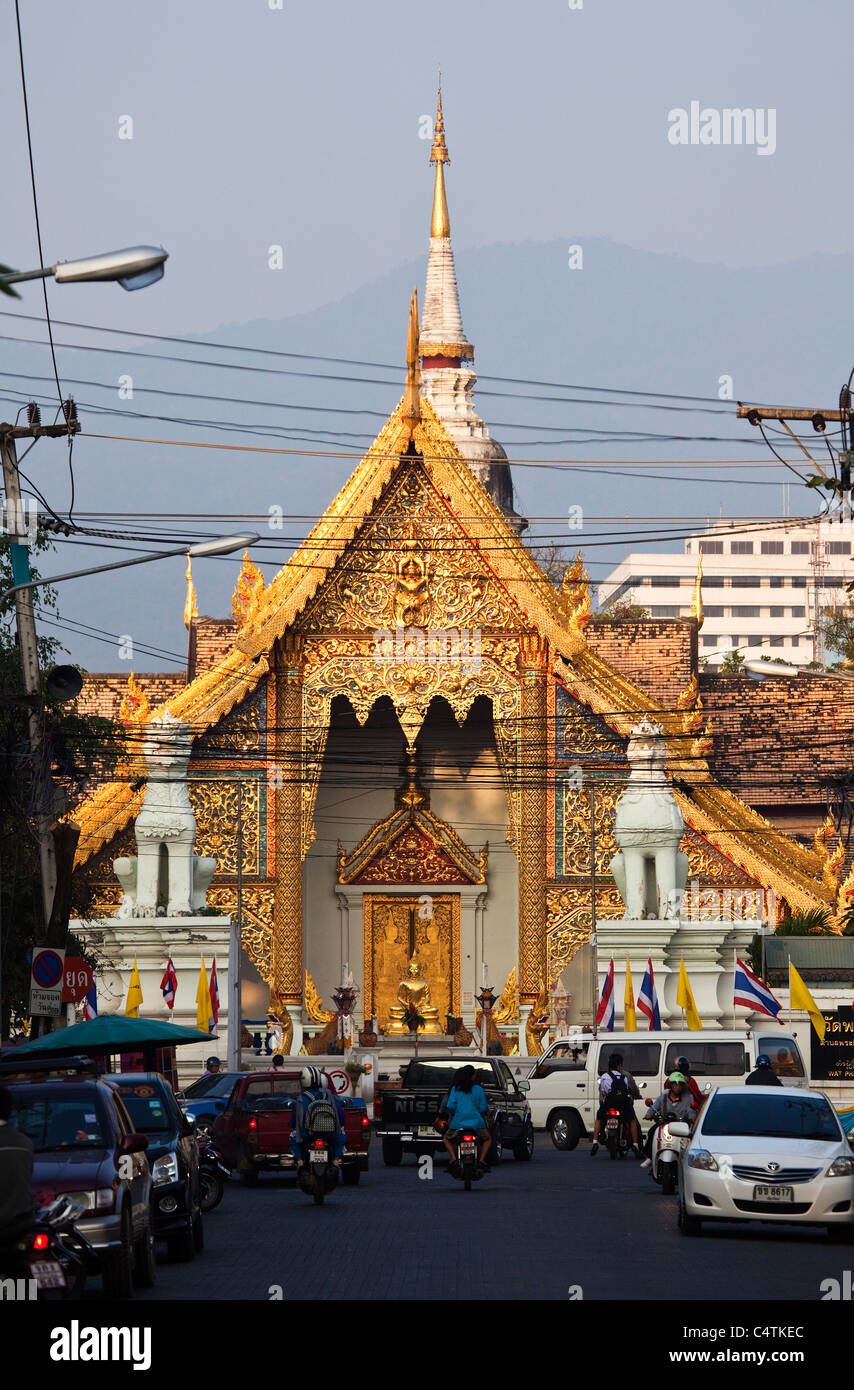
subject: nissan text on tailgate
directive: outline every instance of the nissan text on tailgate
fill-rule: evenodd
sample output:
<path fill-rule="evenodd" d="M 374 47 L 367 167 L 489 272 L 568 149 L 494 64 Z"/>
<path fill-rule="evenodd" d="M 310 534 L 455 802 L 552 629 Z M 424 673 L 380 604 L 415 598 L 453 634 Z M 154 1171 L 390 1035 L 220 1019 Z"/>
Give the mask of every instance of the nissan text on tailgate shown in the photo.
<path fill-rule="evenodd" d="M 289 1150 L 296 1098 L 300 1093 L 299 1072 L 280 1069 L 249 1074 L 237 1080 L 225 1110 L 213 1121 L 212 1138 L 227 1164 L 238 1172 L 241 1182 L 248 1186 L 255 1186 L 262 1171 L 293 1171 L 297 1165 Z M 368 1166 L 370 1126 L 364 1101 L 360 1099 L 345 1099 L 345 1149 L 342 1168 L 342 1180 L 345 1185 L 355 1185 Z"/>

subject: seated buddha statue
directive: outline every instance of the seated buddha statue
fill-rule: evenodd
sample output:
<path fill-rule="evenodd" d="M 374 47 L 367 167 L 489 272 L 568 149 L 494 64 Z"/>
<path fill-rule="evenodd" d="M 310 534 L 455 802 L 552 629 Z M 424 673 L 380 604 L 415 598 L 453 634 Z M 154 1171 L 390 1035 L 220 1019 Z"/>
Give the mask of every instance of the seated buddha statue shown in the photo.
<path fill-rule="evenodd" d="M 423 1027 L 418 1030 L 430 1035 L 443 1035 L 437 1008 L 431 1003 L 430 983 L 422 976 L 417 959 L 413 956 L 409 962 L 407 975 L 400 982 L 397 994 L 398 1004 L 390 1007 L 388 1034 L 397 1036 L 410 1034 L 405 1020 L 407 1006 L 412 1005 L 425 1021 Z"/>

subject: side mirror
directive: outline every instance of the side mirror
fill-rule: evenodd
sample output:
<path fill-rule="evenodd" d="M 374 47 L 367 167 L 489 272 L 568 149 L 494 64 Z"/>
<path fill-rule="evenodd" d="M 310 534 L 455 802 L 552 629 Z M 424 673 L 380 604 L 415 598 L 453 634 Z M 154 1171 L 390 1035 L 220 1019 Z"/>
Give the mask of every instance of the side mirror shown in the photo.
<path fill-rule="evenodd" d="M 404 1076 L 408 1068 L 408 1063 L 398 1066 L 398 1073 L 401 1078 Z"/>
<path fill-rule="evenodd" d="M 185 1133 L 195 1133 L 197 1129 L 197 1124 L 196 1119 L 192 1116 L 184 1116 L 185 1124 Z"/>
<path fill-rule="evenodd" d="M 669 1123 L 668 1127 L 671 1135 L 677 1138 L 689 1138 L 691 1133 L 691 1128 L 687 1123 L 680 1121 L 674 1121 Z"/>
<path fill-rule="evenodd" d="M 520 1080 L 516 1083 L 518 1088 L 520 1092 L 526 1093 L 530 1091 L 530 1082 L 527 1080 Z"/>
<path fill-rule="evenodd" d="M 647 1084 L 645 1081 L 640 1084 L 639 1090 L 643 1090 L 647 1088 Z"/>
<path fill-rule="evenodd" d="M 127 1135 L 123 1138 L 120 1146 L 123 1154 L 131 1154 L 139 1152 L 144 1152 L 148 1146 L 148 1139 L 146 1135 L 139 1133 L 132 1133 Z"/>

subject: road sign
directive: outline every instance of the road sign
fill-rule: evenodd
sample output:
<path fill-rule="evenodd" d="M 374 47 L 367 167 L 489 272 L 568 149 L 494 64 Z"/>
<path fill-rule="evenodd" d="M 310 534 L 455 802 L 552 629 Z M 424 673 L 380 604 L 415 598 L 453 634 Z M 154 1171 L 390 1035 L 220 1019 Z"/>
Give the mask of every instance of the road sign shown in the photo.
<path fill-rule="evenodd" d="M 92 968 L 82 957 L 74 956 L 65 959 L 62 981 L 62 989 L 61 1000 L 63 1004 L 83 1000 L 92 988 L 93 980 L 93 973 Z"/>
<path fill-rule="evenodd" d="M 30 1012 L 32 1016 L 60 1016 L 62 1012 L 62 983 L 65 958 L 65 949 L 44 948 L 34 948 L 31 967 L 30 996 Z"/>

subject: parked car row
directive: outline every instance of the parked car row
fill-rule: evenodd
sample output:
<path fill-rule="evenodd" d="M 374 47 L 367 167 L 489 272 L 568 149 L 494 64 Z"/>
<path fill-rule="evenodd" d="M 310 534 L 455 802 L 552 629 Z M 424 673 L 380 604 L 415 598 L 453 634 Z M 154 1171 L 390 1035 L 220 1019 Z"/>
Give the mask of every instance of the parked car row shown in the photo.
<path fill-rule="evenodd" d="M 194 1123 L 184 1116 L 167 1081 L 158 1072 L 94 1075 L 88 1059 L 65 1059 L 46 1073 L 46 1063 L 29 1075 L 17 1073 L 8 1083 L 14 1107 L 10 1123 L 28 1135 L 33 1144 L 33 1197 L 40 1210 L 62 1198 L 72 1202 L 78 1213 L 73 1227 L 80 1235 L 87 1274 L 100 1277 L 106 1299 L 128 1299 L 136 1287 L 152 1287 L 156 1277 L 156 1243 L 164 1242 L 171 1260 L 191 1260 L 203 1247 L 199 1154 Z"/>

